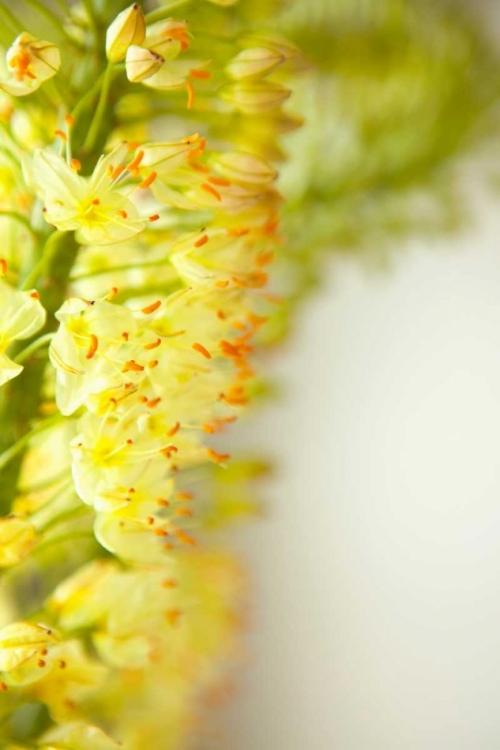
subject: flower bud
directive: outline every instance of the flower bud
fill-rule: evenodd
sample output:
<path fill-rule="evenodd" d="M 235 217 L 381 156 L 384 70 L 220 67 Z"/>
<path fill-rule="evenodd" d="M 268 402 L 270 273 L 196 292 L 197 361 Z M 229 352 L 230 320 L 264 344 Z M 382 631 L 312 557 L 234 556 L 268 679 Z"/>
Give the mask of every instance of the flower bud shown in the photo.
<path fill-rule="evenodd" d="M 14 517 L 8 517 L 0 519 L 0 567 L 9 567 L 18 563 L 28 556 L 35 543 L 36 532 L 32 524 L 23 519 Z"/>
<path fill-rule="evenodd" d="M 142 8 L 138 3 L 135 3 L 120 13 L 108 28 L 106 36 L 106 53 L 109 61 L 116 62 L 123 60 L 130 45 L 141 45 L 144 40 L 146 31 L 144 15 Z"/>
<path fill-rule="evenodd" d="M 284 57 L 279 51 L 264 47 L 254 47 L 244 50 L 234 57 L 225 68 L 230 77 L 236 80 L 246 78 L 256 78 L 265 76 L 284 61 Z"/>
<path fill-rule="evenodd" d="M 12 76 L 11 80 L 0 84 L 1 88 L 8 93 L 17 96 L 23 96 L 35 90 L 45 81 L 56 75 L 61 63 L 60 52 L 57 46 L 49 42 L 37 39 L 27 32 L 23 32 L 16 39 L 6 54 L 6 62 Z"/>
<path fill-rule="evenodd" d="M 17 622 L 6 626 L 0 632 L 0 669 L 6 682 L 12 685 L 25 685 L 35 682 L 45 676 L 47 667 L 49 667 L 50 657 L 49 648 L 59 642 L 59 637 L 55 632 L 41 625 L 24 622 Z"/>
<path fill-rule="evenodd" d="M 221 91 L 221 97 L 227 102 L 233 105 L 234 108 L 246 114 L 257 114 L 278 108 L 292 94 L 289 90 L 278 84 L 266 81 L 237 83 L 225 86 Z"/>
<path fill-rule="evenodd" d="M 276 179 L 277 172 L 268 162 L 261 158 L 251 154 L 243 152 L 221 152 L 217 157 L 212 160 L 212 163 L 219 174 L 230 181 L 245 185 L 260 186 L 264 186 L 270 183 Z"/>
<path fill-rule="evenodd" d="M 136 83 L 141 82 L 152 76 L 160 69 L 164 62 L 164 58 L 155 52 L 139 46 L 133 45 L 128 47 L 126 55 L 126 73 L 129 80 Z"/>

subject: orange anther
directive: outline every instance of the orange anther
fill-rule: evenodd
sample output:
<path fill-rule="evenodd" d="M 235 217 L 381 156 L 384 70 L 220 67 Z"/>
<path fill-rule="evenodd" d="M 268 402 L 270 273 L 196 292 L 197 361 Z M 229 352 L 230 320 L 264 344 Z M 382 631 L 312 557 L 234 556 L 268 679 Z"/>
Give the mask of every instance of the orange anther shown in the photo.
<path fill-rule="evenodd" d="M 193 106 L 195 101 L 195 93 L 194 88 L 190 81 L 186 81 L 186 86 L 188 94 L 188 98 L 187 107 L 188 109 L 192 109 Z"/>
<path fill-rule="evenodd" d="M 110 174 L 108 171 L 108 173 L 112 180 L 116 180 L 125 170 L 125 166 L 123 165 L 118 165 L 117 167 L 113 168 L 111 166 Z"/>
<path fill-rule="evenodd" d="M 180 423 L 178 422 L 176 422 L 174 426 L 169 430 L 168 430 L 166 434 L 169 436 L 172 436 L 176 434 L 180 428 Z"/>
<path fill-rule="evenodd" d="M 153 223 L 154 222 L 160 219 L 160 215 L 159 214 L 155 214 L 148 217 L 149 222 Z"/>
<path fill-rule="evenodd" d="M 54 135 L 61 138 L 62 140 L 66 142 L 67 140 L 67 135 L 62 130 L 58 129 L 54 130 Z"/>
<path fill-rule="evenodd" d="M 215 429 L 212 425 L 207 423 L 207 424 L 202 425 L 202 429 L 207 433 L 210 434 L 214 434 L 216 430 Z"/>
<path fill-rule="evenodd" d="M 143 345 L 144 350 L 152 350 L 156 348 L 161 345 L 162 341 L 159 337 L 156 341 L 148 344 Z"/>
<path fill-rule="evenodd" d="M 153 171 L 154 172 L 151 172 L 149 176 L 139 184 L 139 188 L 145 189 L 151 186 L 156 179 L 157 177 L 157 173 Z"/>
<path fill-rule="evenodd" d="M 204 183 L 201 185 L 201 189 L 215 197 L 217 201 L 221 202 L 222 198 L 219 192 L 209 184 L 208 183 Z"/>
<path fill-rule="evenodd" d="M 136 372 L 140 372 L 144 371 L 145 367 L 137 363 L 133 360 L 128 360 L 130 361 L 127 361 L 122 369 L 122 372 L 125 373 L 131 371 Z"/>
<path fill-rule="evenodd" d="M 223 187 L 227 187 L 231 185 L 230 181 L 226 179 L 213 176 L 210 176 L 207 181 L 215 185 Z"/>
<path fill-rule="evenodd" d="M 137 170 L 141 163 L 143 158 L 144 158 L 144 151 L 141 150 L 137 151 L 137 152 L 135 157 L 126 168 L 126 169 L 130 171 L 134 171 Z"/>
<path fill-rule="evenodd" d="M 211 448 L 207 448 L 207 454 L 210 460 L 218 464 L 222 463 L 230 459 L 230 454 L 223 454 L 218 452 Z"/>
<path fill-rule="evenodd" d="M 161 397 L 157 397 L 157 398 L 147 401 L 147 404 L 148 408 L 155 408 L 161 401 Z"/>
<path fill-rule="evenodd" d="M 174 514 L 178 517 L 193 517 L 193 511 L 189 508 L 177 508 Z"/>
<path fill-rule="evenodd" d="M 249 234 L 250 230 L 249 228 L 231 228 L 227 230 L 227 235 L 231 237 L 241 237 L 246 235 Z"/>
<path fill-rule="evenodd" d="M 209 241 L 209 239 L 208 235 L 204 234 L 194 243 L 194 247 L 198 248 L 201 247 Z"/>
<path fill-rule="evenodd" d="M 37 666 L 40 668 L 44 668 L 46 666 L 46 662 L 42 659 L 40 659 L 39 661 L 38 659 Z"/>
<path fill-rule="evenodd" d="M 92 334 L 89 335 L 90 341 L 89 346 L 86 355 L 85 354 L 86 359 L 92 359 L 97 351 L 98 347 L 98 339 L 96 335 Z"/>
<path fill-rule="evenodd" d="M 219 288 L 223 289 L 227 287 L 229 283 L 227 280 L 222 281 L 222 280 L 215 282 L 215 286 Z"/>
<path fill-rule="evenodd" d="M 154 530 L 154 533 L 155 535 L 163 538 L 168 536 L 168 532 L 167 531 L 163 529 L 158 528 Z"/>
<path fill-rule="evenodd" d="M 192 500 L 194 496 L 192 492 L 188 491 L 178 491 L 176 494 L 178 499 L 181 500 Z"/>
<path fill-rule="evenodd" d="M 162 581 L 162 587 L 168 589 L 177 588 L 178 584 L 176 580 L 172 578 L 169 578 Z"/>
<path fill-rule="evenodd" d="M 195 79 L 209 79 L 212 75 L 210 71 L 198 69 L 191 69 L 189 72 L 189 76 Z"/>
<path fill-rule="evenodd" d="M 116 213 L 125 220 L 128 218 L 128 215 L 126 211 L 121 209 L 116 211 Z"/>
<path fill-rule="evenodd" d="M 221 310 L 217 310 L 216 314 L 219 319 L 221 320 L 225 320 L 226 318 L 226 314 Z"/>
<path fill-rule="evenodd" d="M 150 305 L 143 308 L 142 309 L 142 313 L 147 315 L 153 313 L 157 310 L 158 310 L 161 305 L 161 300 L 158 300 Z"/>
<path fill-rule="evenodd" d="M 274 251 L 266 251 L 268 252 L 263 252 L 258 255 L 255 261 L 257 266 L 264 267 L 268 265 L 273 262 L 274 258 Z"/>
<path fill-rule="evenodd" d="M 39 293 L 35 290 L 31 292 L 29 296 L 37 301 L 40 297 Z"/>
<path fill-rule="evenodd" d="M 99 204 L 100 206 L 100 199 L 96 198 L 92 200 L 92 205 L 98 206 Z"/>
<path fill-rule="evenodd" d="M 159 363 L 158 360 L 150 360 L 147 364 L 148 368 L 153 369 L 157 367 Z"/>
<path fill-rule="evenodd" d="M 170 502 L 167 500 L 162 498 L 158 498 L 156 502 L 160 507 L 168 507 L 170 506 Z"/>
<path fill-rule="evenodd" d="M 68 126 L 69 127 L 73 126 L 75 121 L 73 117 L 70 113 L 67 113 L 64 118 L 66 123 Z"/>
<path fill-rule="evenodd" d="M 177 625 L 181 616 L 181 611 L 177 609 L 173 609 L 166 612 L 165 611 L 165 616 L 168 623 L 173 627 Z"/>
<path fill-rule="evenodd" d="M 5 692 L 8 690 L 8 686 L 4 682 L 0 682 L 0 691 Z"/>
<path fill-rule="evenodd" d="M 71 161 L 71 166 L 74 171 L 79 171 L 81 168 L 81 163 L 78 159 L 74 158 Z"/>
<path fill-rule="evenodd" d="M 177 539 L 181 542 L 188 545 L 193 546 L 196 544 L 195 540 L 189 535 L 181 529 L 174 529 L 174 533 Z"/>
<path fill-rule="evenodd" d="M 3 276 L 7 275 L 8 271 L 8 264 L 6 260 L 2 258 L 0 258 L 0 275 Z"/>
<path fill-rule="evenodd" d="M 212 356 L 208 350 L 201 344 L 197 342 L 192 345 L 193 349 L 199 353 L 204 357 L 209 360 L 213 357 Z"/>
<path fill-rule="evenodd" d="M 129 339 L 129 333 L 127 332 L 123 332 L 121 335 L 122 338 L 126 341 L 130 340 Z"/>
<path fill-rule="evenodd" d="M 116 287 L 112 287 L 106 298 L 109 302 L 110 301 L 116 297 L 118 293 L 118 288 Z"/>
<path fill-rule="evenodd" d="M 59 668 L 64 669 L 65 669 L 67 665 L 65 660 L 60 659 L 62 660 L 59 660 Z"/>

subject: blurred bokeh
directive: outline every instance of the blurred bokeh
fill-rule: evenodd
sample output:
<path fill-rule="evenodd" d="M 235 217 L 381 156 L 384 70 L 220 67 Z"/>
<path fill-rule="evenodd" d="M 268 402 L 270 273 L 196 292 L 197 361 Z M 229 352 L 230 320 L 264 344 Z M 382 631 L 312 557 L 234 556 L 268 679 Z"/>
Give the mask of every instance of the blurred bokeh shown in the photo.
<path fill-rule="evenodd" d="M 498 169 L 499 9 L 495 2 L 428 2 L 420 0 L 294 0 L 283 9 L 280 24 L 307 55 L 293 107 L 305 117 L 305 127 L 290 134 L 282 184 L 291 201 L 287 217 L 286 247 L 280 258 L 284 293 L 295 302 L 276 318 L 273 336 L 282 337 L 292 319 L 295 331 L 266 361 L 278 399 L 240 429 L 241 451 L 266 456 L 277 468 L 265 488 L 264 522 L 242 527 L 232 545 L 245 557 L 255 582 L 247 648 L 248 670 L 239 680 L 229 719 L 214 746 L 242 750 L 369 750 L 494 750 L 499 744 L 500 645 L 498 641 L 500 552 L 500 474 L 497 457 L 500 419 L 500 274 Z"/>

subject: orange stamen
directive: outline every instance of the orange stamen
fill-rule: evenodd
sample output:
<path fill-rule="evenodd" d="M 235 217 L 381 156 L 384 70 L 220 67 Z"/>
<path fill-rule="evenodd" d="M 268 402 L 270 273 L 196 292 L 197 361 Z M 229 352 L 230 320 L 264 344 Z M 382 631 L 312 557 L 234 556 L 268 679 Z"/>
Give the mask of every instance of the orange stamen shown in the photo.
<path fill-rule="evenodd" d="M 125 220 L 128 218 L 128 215 L 126 211 L 121 209 L 116 211 L 116 213 Z"/>
<path fill-rule="evenodd" d="M 69 127 L 73 126 L 75 121 L 73 117 L 70 113 L 67 113 L 64 118 L 66 123 L 68 126 Z"/>
<path fill-rule="evenodd" d="M 198 343 L 194 343 L 192 346 L 193 349 L 199 353 L 204 357 L 209 360 L 212 359 L 212 355 L 210 353 L 202 344 Z"/>
<path fill-rule="evenodd" d="M 229 186 L 232 184 L 226 179 L 213 176 L 212 176 L 208 178 L 208 182 L 218 186 L 225 187 Z"/>
<path fill-rule="evenodd" d="M 127 361 L 122 369 L 122 372 L 125 373 L 131 371 L 136 372 L 140 372 L 144 371 L 145 367 L 137 363 L 133 360 L 128 360 L 130 361 Z"/>
<path fill-rule="evenodd" d="M 159 309 L 161 305 L 161 300 L 159 300 L 154 303 L 150 305 L 143 308 L 142 309 L 142 313 L 147 315 L 152 313 Z"/>
<path fill-rule="evenodd" d="M 157 173 L 153 171 L 146 179 L 139 184 L 139 188 L 145 189 L 149 187 L 155 181 L 157 177 Z"/>
<path fill-rule="evenodd" d="M 3 276 L 7 275 L 8 271 L 8 264 L 6 260 L 2 258 L 0 258 L 0 275 Z"/>
<path fill-rule="evenodd" d="M 154 222 L 160 219 L 160 215 L 159 214 L 155 214 L 148 217 L 149 222 L 153 223 Z"/>
<path fill-rule="evenodd" d="M 74 158 L 71 161 L 71 166 L 74 171 L 79 171 L 81 168 L 81 163 L 78 159 Z"/>
<path fill-rule="evenodd" d="M 201 186 L 201 188 L 216 198 L 217 201 L 221 202 L 222 198 L 219 192 L 209 184 L 204 182 Z"/>
<path fill-rule="evenodd" d="M 170 429 L 167 433 L 168 436 L 172 436 L 176 434 L 180 428 L 180 423 L 178 422 L 176 422 L 173 428 Z"/>
<path fill-rule="evenodd" d="M 61 138 L 63 141 L 67 141 L 67 136 L 62 130 L 58 129 L 57 129 L 55 130 L 54 131 L 54 135 Z"/>
<path fill-rule="evenodd" d="M 188 98 L 187 107 L 188 109 L 192 109 L 195 99 L 195 91 L 193 86 L 190 81 L 186 81 L 186 86 L 188 94 Z"/>
<path fill-rule="evenodd" d="M 29 296 L 34 299 L 37 300 L 41 297 L 40 296 L 39 294 L 36 290 L 32 292 L 31 292 Z"/>
<path fill-rule="evenodd" d="M 216 451 L 211 448 L 207 448 L 207 454 L 210 460 L 218 464 L 222 463 L 230 459 L 230 454 L 223 454 Z"/>
<path fill-rule="evenodd" d="M 198 69 L 191 69 L 189 72 L 189 76 L 195 79 L 208 79 L 210 78 L 212 74 L 210 71 Z"/>
<path fill-rule="evenodd" d="M 201 247 L 209 241 L 209 239 L 208 235 L 204 234 L 194 243 L 194 247 L 198 248 Z"/>
<path fill-rule="evenodd" d="M 152 350 L 156 348 L 161 345 L 162 341 L 159 337 L 156 341 L 148 344 L 143 345 L 143 348 L 147 350 Z"/>
<path fill-rule="evenodd" d="M 144 157 L 144 151 L 140 150 L 139 150 L 133 160 L 126 168 L 129 171 L 133 171 L 137 170 L 142 161 Z"/>
<path fill-rule="evenodd" d="M 111 169 L 110 172 L 110 176 L 113 181 L 117 179 L 125 170 L 125 166 L 123 165 L 119 165 L 113 169 L 110 164 Z"/>
<path fill-rule="evenodd" d="M 97 351 L 98 347 L 98 338 L 94 334 L 90 334 L 89 336 L 90 340 L 89 346 L 86 355 L 85 354 L 86 359 L 92 359 Z"/>

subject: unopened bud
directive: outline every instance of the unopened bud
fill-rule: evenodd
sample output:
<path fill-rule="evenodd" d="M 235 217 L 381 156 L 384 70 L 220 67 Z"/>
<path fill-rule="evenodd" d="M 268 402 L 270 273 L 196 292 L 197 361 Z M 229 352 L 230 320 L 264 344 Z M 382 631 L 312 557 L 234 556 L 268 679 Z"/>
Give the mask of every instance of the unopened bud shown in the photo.
<path fill-rule="evenodd" d="M 269 184 L 276 179 L 277 172 L 268 162 L 261 158 L 251 154 L 243 152 L 223 152 L 212 161 L 217 172 L 230 181 L 245 185 L 262 186 Z"/>
<path fill-rule="evenodd" d="M 45 81 L 57 74 L 61 63 L 60 52 L 57 46 L 50 42 L 35 39 L 30 33 L 23 32 L 16 39 L 6 54 L 6 62 L 12 76 L 11 80 L 1 84 L 1 88 L 8 93 L 18 96 L 22 96 L 30 93 L 35 90 Z"/>
<path fill-rule="evenodd" d="M 228 63 L 226 70 L 230 77 L 236 80 L 246 78 L 256 78 L 265 76 L 284 61 L 284 57 L 279 51 L 263 47 L 252 47 L 241 52 Z"/>
<path fill-rule="evenodd" d="M 164 62 L 164 58 L 155 52 L 140 46 L 133 45 L 128 47 L 126 54 L 126 72 L 128 79 L 132 82 L 141 82 L 149 78 L 153 75 L 160 69 Z"/>
<path fill-rule="evenodd" d="M 146 29 L 144 16 L 142 8 L 138 3 L 135 3 L 120 13 L 108 28 L 106 36 L 106 52 L 108 60 L 112 62 L 117 62 L 124 59 L 130 45 L 141 45 L 145 38 Z"/>
<path fill-rule="evenodd" d="M 221 91 L 221 97 L 236 109 L 246 114 L 258 114 L 277 108 L 290 97 L 291 91 L 278 84 L 267 81 L 257 81 L 255 82 L 249 82 L 232 84 L 224 87 Z"/>
<path fill-rule="evenodd" d="M 18 563 L 28 556 L 35 543 L 36 533 L 34 528 L 31 523 L 23 519 L 14 517 L 7 517 L 0 520 L 0 567 L 9 567 Z"/>

